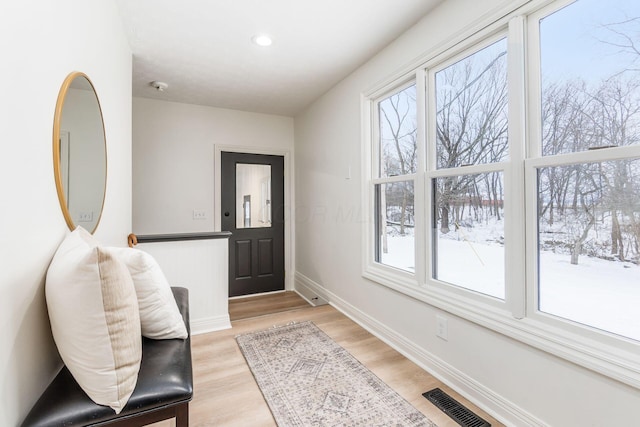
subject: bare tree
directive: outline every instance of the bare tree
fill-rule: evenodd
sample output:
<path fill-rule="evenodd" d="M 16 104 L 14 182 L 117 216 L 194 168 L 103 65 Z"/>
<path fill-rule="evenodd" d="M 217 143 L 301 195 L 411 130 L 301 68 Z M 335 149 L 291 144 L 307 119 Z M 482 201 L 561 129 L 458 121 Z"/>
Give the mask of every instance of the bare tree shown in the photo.
<path fill-rule="evenodd" d="M 391 96 L 382 102 L 379 108 L 381 123 L 380 133 L 381 137 L 381 149 L 386 173 L 390 176 L 397 175 L 404 175 L 415 173 L 417 166 L 417 148 L 416 139 L 417 127 L 415 115 L 415 85 Z M 412 187 L 405 185 L 388 185 L 387 188 L 391 191 L 399 191 L 401 196 L 399 201 L 391 194 L 385 194 L 386 203 L 392 202 L 400 208 L 399 224 L 401 236 L 405 234 L 409 215 L 408 205 L 413 198 Z M 386 223 L 383 228 L 386 241 Z M 388 215 L 384 221 L 389 220 Z"/>
<path fill-rule="evenodd" d="M 539 216 L 550 228 L 558 216 L 568 225 L 567 219 L 571 217 L 571 223 L 567 229 L 568 245 L 571 249 L 572 262 L 577 263 L 585 242 L 597 224 L 596 211 L 609 226 L 609 241 L 598 243 L 601 247 L 593 250 L 599 256 L 605 256 L 604 251 L 605 246 L 609 248 L 609 254 L 622 261 L 639 252 L 629 250 L 630 245 L 640 238 L 635 232 L 636 228 L 637 205 L 629 201 L 634 200 L 638 165 L 631 161 L 617 161 L 592 164 L 578 164 L 561 167 L 542 168 L 539 173 Z M 585 82 L 577 81 L 568 82 L 563 85 L 558 83 L 548 85 L 543 92 L 543 154 L 556 154 L 635 144 L 640 143 L 640 79 L 632 75 L 620 75 L 603 81 L 594 88 L 589 88 Z"/>
<path fill-rule="evenodd" d="M 637 144 L 640 140 L 640 79 L 632 77 L 627 79 L 620 76 L 606 80 L 591 97 L 592 108 L 588 112 L 591 119 L 591 126 L 599 141 L 602 146 L 623 146 Z M 604 201 L 611 216 L 611 253 L 621 260 L 625 259 L 623 238 L 621 228 L 620 215 L 628 201 L 626 191 L 629 186 L 629 176 L 626 165 L 622 162 L 615 162 L 603 176 L 603 182 L 606 186 L 607 197 Z"/>
<path fill-rule="evenodd" d="M 631 17 L 617 22 L 613 22 L 602 25 L 602 28 L 606 30 L 608 38 L 599 40 L 603 43 L 614 47 L 618 49 L 618 53 L 630 59 L 629 63 L 623 68 L 621 72 L 617 73 L 614 77 L 627 72 L 636 72 L 640 70 L 637 65 L 640 58 L 640 42 L 637 36 L 640 30 L 640 17 Z"/>
<path fill-rule="evenodd" d="M 437 73 L 436 78 L 436 93 L 438 109 L 436 113 L 436 161 L 439 168 L 446 168 L 494 162 L 502 160 L 506 154 L 508 145 L 507 134 L 508 127 L 507 108 L 506 51 L 499 51 L 485 64 L 480 64 L 478 60 L 472 56 Z M 470 198 L 469 188 L 477 189 L 476 179 L 481 175 L 464 175 L 437 179 L 438 217 L 441 233 L 449 233 L 451 214 L 457 215 L 458 209 L 452 209 L 452 205 L 459 207 Z M 498 194 L 490 190 L 484 194 Z"/>

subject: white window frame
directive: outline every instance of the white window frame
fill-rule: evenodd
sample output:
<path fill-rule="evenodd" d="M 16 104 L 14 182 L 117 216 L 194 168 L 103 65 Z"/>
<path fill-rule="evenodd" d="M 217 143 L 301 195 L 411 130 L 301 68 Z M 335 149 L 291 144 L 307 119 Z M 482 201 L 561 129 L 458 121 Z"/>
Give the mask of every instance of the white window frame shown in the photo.
<path fill-rule="evenodd" d="M 637 372 L 639 361 L 637 355 L 640 344 L 636 341 L 605 331 L 540 311 L 538 307 L 539 298 L 538 289 L 538 221 L 536 201 L 538 197 L 537 172 L 539 168 L 634 158 L 640 158 L 640 146 L 628 146 L 542 156 L 541 119 L 541 92 L 542 88 L 540 74 L 539 26 L 539 20 L 571 4 L 571 1 L 562 1 L 544 7 L 528 16 L 527 38 L 531 46 L 527 60 L 530 72 L 528 76 L 529 90 L 528 116 L 529 128 L 527 157 L 525 161 L 525 188 L 526 200 L 531 201 L 526 207 L 526 259 L 531 261 L 527 264 L 526 282 L 528 286 L 526 295 L 528 319 L 542 328 L 563 330 L 559 334 L 568 333 L 564 338 L 573 349 L 579 351 L 592 352 L 604 360 L 622 364 L 635 364 Z M 612 368 L 602 364 L 601 369 L 611 370 Z M 637 357 L 628 357 L 635 352 Z"/>
<path fill-rule="evenodd" d="M 516 307 L 512 290 L 508 285 L 511 281 L 507 279 L 515 274 L 522 278 L 521 269 L 513 269 L 524 264 L 513 262 L 512 258 L 520 255 L 517 246 L 511 243 L 516 235 L 513 224 L 517 212 L 518 200 L 511 200 L 514 192 L 508 193 L 514 182 L 511 176 L 513 169 L 512 165 L 521 161 L 521 150 L 510 147 L 523 140 L 518 135 L 517 125 L 511 126 L 512 121 L 517 124 L 520 120 L 515 114 L 520 113 L 519 108 L 512 111 L 511 102 L 523 102 L 509 95 L 508 122 L 508 158 L 499 162 L 438 169 L 436 163 L 436 127 L 435 74 L 455 63 L 476 53 L 501 39 L 506 38 L 510 49 L 509 35 L 517 29 L 502 27 L 468 45 L 444 61 L 437 59 L 426 64 L 429 92 L 432 96 L 428 96 L 428 119 L 429 117 L 427 145 L 428 156 L 425 183 L 425 200 L 430 207 L 434 199 L 431 182 L 436 178 L 465 175 L 472 175 L 490 172 L 502 172 L 505 186 L 504 214 L 505 228 L 505 300 L 500 299 L 442 281 L 434 278 L 434 256 L 426 256 L 427 272 L 424 283 L 427 294 L 452 299 L 464 298 L 464 305 L 474 304 L 489 305 L 502 312 L 511 311 L 514 316 L 521 317 L 523 313 L 510 309 L 511 305 Z M 430 252 L 435 235 L 432 225 L 434 222 L 433 209 L 429 208 L 426 213 L 428 247 Z M 510 81 L 512 75 L 518 74 L 510 69 L 517 63 L 511 60 L 511 51 L 507 55 L 507 89 L 510 94 L 515 85 Z M 511 27 L 518 25 L 515 20 Z"/>
<path fill-rule="evenodd" d="M 367 171 L 368 179 L 363 181 L 363 200 L 362 205 L 367 207 L 365 226 L 368 232 L 364 233 L 363 247 L 368 249 L 363 251 L 363 276 L 380 283 L 388 284 L 402 291 L 417 286 L 421 267 L 418 261 L 424 252 L 419 246 L 423 220 L 422 194 L 420 170 L 424 168 L 424 161 L 423 144 L 419 142 L 424 133 L 420 128 L 420 117 L 418 118 L 417 143 L 417 169 L 415 173 L 388 177 L 380 177 L 380 142 L 379 125 L 379 103 L 396 93 L 400 92 L 416 84 L 416 113 L 418 117 L 423 110 L 419 106 L 424 103 L 424 92 L 414 74 L 410 74 L 400 79 L 401 83 L 389 87 L 385 87 L 363 100 L 363 120 L 369 125 L 365 128 L 368 132 L 362 137 L 368 141 L 363 148 L 363 170 Z M 414 214 L 415 218 L 414 239 L 414 261 L 415 269 L 414 273 L 375 261 L 376 233 L 375 229 L 377 208 L 375 204 L 375 185 L 406 181 L 413 181 L 414 187 Z"/>
<path fill-rule="evenodd" d="M 539 124 L 540 83 L 537 76 L 540 62 L 538 52 L 527 46 L 535 46 L 538 19 L 570 4 L 572 0 L 534 0 L 513 6 L 506 5 L 484 21 L 464 31 L 456 39 L 436 48 L 381 85 L 362 95 L 362 202 L 364 218 L 362 230 L 362 273 L 363 277 L 517 340 L 640 389 L 640 342 L 602 331 L 537 311 L 537 168 L 579 162 L 612 160 L 640 156 L 640 146 L 623 147 L 542 157 L 539 153 Z M 432 132 L 434 107 L 427 104 L 426 96 L 429 91 L 429 75 L 460 57 L 469 55 L 506 32 L 508 40 L 509 159 L 496 165 L 469 166 L 447 170 L 435 170 L 435 146 L 433 142 L 427 143 L 427 135 Z M 503 169 L 505 184 L 505 239 L 516 243 L 505 253 L 505 301 L 431 279 L 433 267 L 430 254 L 432 237 L 431 179 L 438 176 L 484 172 L 494 167 Z M 374 173 L 375 117 L 376 101 L 400 88 L 410 79 L 415 79 L 417 90 L 418 140 L 418 169 L 415 175 L 416 267 L 415 275 L 373 262 L 375 214 L 373 191 L 376 181 Z"/>

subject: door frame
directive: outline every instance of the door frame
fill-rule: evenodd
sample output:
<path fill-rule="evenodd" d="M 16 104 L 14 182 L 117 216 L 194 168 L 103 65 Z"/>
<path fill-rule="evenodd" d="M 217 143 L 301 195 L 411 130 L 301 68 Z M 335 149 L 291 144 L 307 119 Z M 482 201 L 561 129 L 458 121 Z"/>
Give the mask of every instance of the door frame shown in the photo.
<path fill-rule="evenodd" d="M 221 231 L 221 152 L 230 152 L 263 155 L 272 155 L 284 157 L 284 203 L 285 207 L 284 216 L 284 246 L 285 290 L 294 290 L 294 275 L 295 261 L 294 256 L 295 252 L 294 247 L 294 211 L 292 208 L 294 200 L 293 191 L 293 168 L 291 156 L 291 151 L 287 149 L 215 144 L 214 146 L 214 231 Z"/>

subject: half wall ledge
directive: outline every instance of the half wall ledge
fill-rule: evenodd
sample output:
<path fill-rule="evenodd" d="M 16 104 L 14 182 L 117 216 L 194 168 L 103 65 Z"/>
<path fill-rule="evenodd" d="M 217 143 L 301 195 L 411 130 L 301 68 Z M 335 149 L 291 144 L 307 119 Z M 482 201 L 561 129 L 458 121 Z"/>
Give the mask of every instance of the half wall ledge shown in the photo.
<path fill-rule="evenodd" d="M 128 238 L 129 242 L 131 242 L 133 237 L 135 242 L 134 245 L 138 243 L 147 243 L 162 242 L 181 241 L 198 240 L 221 239 L 225 239 L 231 237 L 231 232 L 225 231 L 221 231 L 219 232 L 210 232 L 188 233 L 161 234 L 149 235 L 140 235 L 130 234 Z"/>

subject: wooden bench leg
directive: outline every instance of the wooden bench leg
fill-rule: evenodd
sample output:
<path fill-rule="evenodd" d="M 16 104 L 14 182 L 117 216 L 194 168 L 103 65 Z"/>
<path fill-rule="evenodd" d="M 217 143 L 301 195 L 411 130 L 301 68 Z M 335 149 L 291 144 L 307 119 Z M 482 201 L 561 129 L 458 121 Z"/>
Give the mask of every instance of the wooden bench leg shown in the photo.
<path fill-rule="evenodd" d="M 176 427 L 189 427 L 189 403 L 187 402 L 177 406 L 176 411 Z"/>

